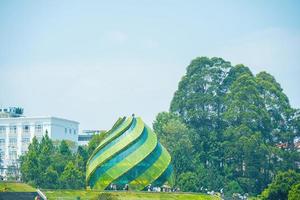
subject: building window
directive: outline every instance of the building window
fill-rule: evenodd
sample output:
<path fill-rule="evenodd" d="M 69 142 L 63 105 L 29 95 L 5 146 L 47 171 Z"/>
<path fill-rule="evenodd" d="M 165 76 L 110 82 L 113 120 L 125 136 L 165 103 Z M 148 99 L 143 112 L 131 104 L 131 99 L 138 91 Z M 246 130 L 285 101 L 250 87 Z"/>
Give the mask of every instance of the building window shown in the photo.
<path fill-rule="evenodd" d="M 23 133 L 25 134 L 30 132 L 30 128 L 29 125 L 24 125 L 23 128 Z"/>
<path fill-rule="evenodd" d="M 42 125 L 40 124 L 36 124 L 35 127 L 35 133 L 42 133 Z"/>
<path fill-rule="evenodd" d="M 92 135 L 79 135 L 78 137 L 78 141 L 90 141 L 92 137 Z"/>
<path fill-rule="evenodd" d="M 0 126 L 0 137 L 5 137 L 6 135 L 5 136 L 6 131 L 6 127 L 4 126 Z"/>
<path fill-rule="evenodd" d="M 4 126 L 0 126 L 0 134 L 6 133 L 6 127 Z"/>
<path fill-rule="evenodd" d="M 12 134 L 16 134 L 17 132 L 17 126 L 10 126 L 10 133 Z"/>
<path fill-rule="evenodd" d="M 9 151 L 9 155 L 10 159 L 16 159 L 17 157 L 17 152 L 15 151 Z"/>
<path fill-rule="evenodd" d="M 69 128 L 69 134 L 73 133 L 72 132 L 71 128 L 70 130 Z"/>
<path fill-rule="evenodd" d="M 30 138 L 22 138 L 22 143 L 27 144 L 31 143 L 30 142 Z"/>
<path fill-rule="evenodd" d="M 2 159 L 3 159 L 5 152 L 4 150 L 0 149 L 0 155 Z"/>
<path fill-rule="evenodd" d="M 0 146 L 4 146 L 5 144 L 5 139 L 0 139 Z"/>
<path fill-rule="evenodd" d="M 76 134 L 76 130 L 74 128 L 73 134 L 74 132 L 74 136 Z"/>
<path fill-rule="evenodd" d="M 15 145 L 17 142 L 17 138 L 9 138 L 9 144 L 11 145 Z"/>

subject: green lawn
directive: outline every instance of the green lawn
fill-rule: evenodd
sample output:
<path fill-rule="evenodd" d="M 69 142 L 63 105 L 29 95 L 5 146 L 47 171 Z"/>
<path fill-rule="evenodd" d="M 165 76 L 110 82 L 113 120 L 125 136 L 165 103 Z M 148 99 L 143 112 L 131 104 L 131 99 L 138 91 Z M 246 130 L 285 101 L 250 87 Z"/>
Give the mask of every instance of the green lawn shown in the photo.
<path fill-rule="evenodd" d="M 110 196 L 112 200 L 220 200 L 220 198 L 216 196 L 212 196 L 203 194 L 189 193 L 163 193 L 141 192 L 128 192 L 120 191 L 118 192 L 105 192 L 105 196 L 106 195 Z M 80 200 L 96 200 L 98 196 L 103 193 L 98 191 L 84 190 L 41 190 L 45 193 L 49 200 L 63 199 L 64 200 L 74 200 L 78 197 L 80 197 Z M 0 182 L 0 192 L 35 192 L 36 189 L 24 183 L 6 182 Z M 106 197 L 102 199 L 107 199 Z"/>
<path fill-rule="evenodd" d="M 28 185 L 23 183 L 9 182 L 0 182 L 0 192 L 35 192 L 36 190 L 36 189 Z"/>
<path fill-rule="evenodd" d="M 139 192 L 124 192 L 120 191 L 122 192 L 106 192 L 106 195 L 109 195 L 114 200 L 219 200 L 220 198 L 216 196 L 212 196 L 203 194 L 179 193 L 161 193 Z M 71 199 L 76 199 L 76 197 L 80 197 L 81 200 L 86 199 L 92 200 L 96 200 L 100 193 L 102 192 L 97 191 L 75 190 L 46 190 L 48 191 L 44 191 L 49 200 L 64 199 L 64 200 Z M 102 198 L 105 199 L 107 198 Z"/>

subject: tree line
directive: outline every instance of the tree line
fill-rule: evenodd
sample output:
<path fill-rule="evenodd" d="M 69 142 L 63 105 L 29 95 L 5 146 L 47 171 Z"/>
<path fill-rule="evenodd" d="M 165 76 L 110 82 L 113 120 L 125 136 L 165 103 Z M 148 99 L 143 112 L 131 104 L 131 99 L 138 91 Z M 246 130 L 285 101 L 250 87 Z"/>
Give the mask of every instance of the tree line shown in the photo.
<path fill-rule="evenodd" d="M 299 109 L 292 108 L 287 97 L 280 85 L 273 76 L 266 72 L 261 72 L 254 75 L 248 67 L 241 65 L 232 66 L 231 63 L 220 58 L 199 57 L 193 60 L 187 68 L 186 73 L 180 81 L 171 103 L 169 112 L 162 112 L 158 114 L 153 124 L 154 131 L 158 134 L 160 141 L 165 145 L 172 155 L 176 176 L 176 185 L 185 191 L 203 192 L 210 191 L 222 191 L 228 194 L 237 193 L 247 193 L 251 195 L 256 195 L 261 193 L 280 171 L 294 170 L 299 172 L 300 157 L 294 144 L 294 139 L 300 135 L 300 113 Z"/>
<path fill-rule="evenodd" d="M 47 133 L 41 140 L 40 142 L 34 137 L 28 148 L 28 152 L 20 157 L 20 169 L 23 181 L 33 186 L 41 188 L 52 189 L 82 189 L 86 187 L 85 181 L 86 169 L 86 163 L 89 157 L 105 135 L 105 134 L 94 135 L 94 136 L 87 146 L 82 146 L 74 147 L 70 141 L 54 141 L 49 138 Z"/>
<path fill-rule="evenodd" d="M 87 156 L 84 150 L 80 146 L 75 154 L 72 152 L 67 142 L 63 140 L 56 147 L 52 140 L 46 134 L 40 142 L 34 137 L 30 145 L 29 144 L 28 152 L 22 156 L 21 155 L 20 161 L 21 159 L 20 169 L 22 176 L 22 180 L 36 187 L 42 188 L 53 189 L 69 189 L 73 188 L 76 189 L 80 188 L 84 188 L 85 184 L 85 165 L 84 163 Z"/>

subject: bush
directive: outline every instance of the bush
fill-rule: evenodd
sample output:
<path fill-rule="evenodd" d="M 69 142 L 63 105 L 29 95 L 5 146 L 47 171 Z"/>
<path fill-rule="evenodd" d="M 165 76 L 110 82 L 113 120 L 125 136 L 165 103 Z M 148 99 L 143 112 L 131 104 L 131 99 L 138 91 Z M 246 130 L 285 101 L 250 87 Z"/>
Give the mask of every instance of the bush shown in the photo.
<path fill-rule="evenodd" d="M 294 184 L 299 184 L 300 182 L 300 174 L 295 172 L 295 171 L 290 170 L 286 172 L 282 172 L 278 173 L 278 174 L 273 181 L 268 187 L 268 188 L 263 191 L 261 196 L 263 200 L 276 200 L 280 199 L 283 200 L 288 199 L 288 197 L 289 191 Z"/>
<path fill-rule="evenodd" d="M 300 183 L 296 184 L 294 184 L 288 194 L 288 200 L 299 200 L 300 198 Z"/>
<path fill-rule="evenodd" d="M 227 197 L 231 197 L 233 193 L 236 193 L 243 194 L 244 192 L 237 181 L 230 181 L 229 183 L 225 185 L 224 190 L 224 192 Z"/>
<path fill-rule="evenodd" d="M 187 173 L 182 173 L 178 178 L 178 186 L 179 186 L 181 190 L 185 191 L 189 191 L 193 192 L 197 191 L 197 177 L 195 173 L 191 172 L 185 172 Z"/>
<path fill-rule="evenodd" d="M 118 200 L 118 198 L 110 193 L 100 193 L 98 196 L 97 200 Z"/>

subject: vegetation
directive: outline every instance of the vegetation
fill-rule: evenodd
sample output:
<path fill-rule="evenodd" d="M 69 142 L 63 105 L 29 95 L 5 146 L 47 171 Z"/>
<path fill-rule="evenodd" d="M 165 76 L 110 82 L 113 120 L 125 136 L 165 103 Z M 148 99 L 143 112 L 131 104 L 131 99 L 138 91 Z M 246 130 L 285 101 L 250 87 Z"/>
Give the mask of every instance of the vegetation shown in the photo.
<path fill-rule="evenodd" d="M 95 134 L 89 142 L 87 151 L 88 155 L 92 155 L 93 152 L 100 143 L 106 136 L 106 132 L 104 131 L 103 131 L 99 134 Z"/>
<path fill-rule="evenodd" d="M 29 185 L 24 183 L 8 182 L 0 182 L 0 192 L 35 192 L 36 190 L 32 187 Z"/>
<path fill-rule="evenodd" d="M 82 147 L 78 147 L 77 153 L 73 153 L 70 149 L 66 141 L 61 141 L 58 146 L 54 146 L 52 140 L 50 140 L 47 134 L 46 134 L 39 143 L 35 137 L 29 146 L 28 151 L 25 155 L 21 157 L 21 168 L 22 180 L 27 183 L 36 187 L 52 189 L 60 188 L 61 189 L 79 189 L 85 187 L 85 166 L 88 156 L 86 150 Z"/>
<path fill-rule="evenodd" d="M 262 192 L 261 199 L 264 200 L 276 200 L 281 199 L 279 200 L 292 199 L 299 199 L 300 193 L 300 174 L 290 170 L 286 172 L 280 172 L 275 178 L 271 184 Z"/>
<path fill-rule="evenodd" d="M 207 195 L 201 194 L 176 193 L 161 193 L 139 192 L 105 192 L 105 193 L 97 191 L 75 190 L 48 190 L 44 191 L 46 195 L 49 200 L 59 199 L 63 197 L 65 199 L 73 199 L 80 198 L 81 200 L 85 199 L 94 200 L 98 200 L 102 199 L 109 200 L 170 200 L 168 199 L 177 200 L 219 200 L 220 198 L 216 196 Z"/>
<path fill-rule="evenodd" d="M 291 200 L 299 200 L 300 198 L 300 183 L 296 184 L 294 184 L 288 194 L 288 199 Z"/>
<path fill-rule="evenodd" d="M 298 170 L 298 164 L 300 157 L 294 145 L 294 138 L 300 135 L 300 111 L 291 107 L 288 98 L 284 93 L 279 83 L 277 83 L 274 77 L 266 72 L 261 72 L 254 76 L 249 68 L 243 65 L 232 66 L 231 63 L 219 58 L 211 58 L 201 57 L 194 59 L 187 68 L 187 72 L 182 78 L 171 102 L 170 111 L 159 113 L 153 125 L 154 129 L 161 141 L 171 153 L 176 174 L 176 184 L 184 191 L 194 191 L 198 192 L 210 190 L 223 191 L 227 197 L 234 193 L 247 193 L 253 196 L 261 193 L 279 171 Z"/>
<path fill-rule="evenodd" d="M 20 166 L 23 181 L 33 186 L 41 188 L 52 189 L 81 189 L 85 188 L 86 162 L 96 147 L 104 137 L 104 134 L 94 135 L 87 147 L 80 146 L 76 149 L 73 144 L 68 141 L 52 141 L 46 134 L 39 143 L 35 136 L 28 148 L 28 152 L 20 158 L 21 162 L 21 168 Z"/>

